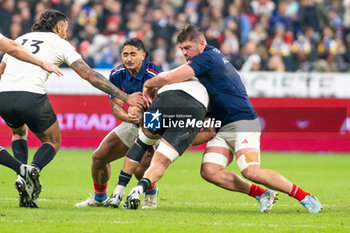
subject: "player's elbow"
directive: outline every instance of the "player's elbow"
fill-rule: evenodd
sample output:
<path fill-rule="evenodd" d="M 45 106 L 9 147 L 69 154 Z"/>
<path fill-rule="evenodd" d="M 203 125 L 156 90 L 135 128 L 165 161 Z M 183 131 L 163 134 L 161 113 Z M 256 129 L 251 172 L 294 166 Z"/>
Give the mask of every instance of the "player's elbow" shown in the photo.
<path fill-rule="evenodd" d="M 158 80 L 160 80 L 162 85 L 162 86 L 174 83 L 173 74 L 171 72 L 167 71 L 168 72 L 163 72 L 159 74 Z"/>
<path fill-rule="evenodd" d="M 91 83 L 93 82 L 93 75 L 95 71 L 94 71 L 81 59 L 77 59 L 79 60 L 74 61 L 70 66 L 80 77 Z"/>

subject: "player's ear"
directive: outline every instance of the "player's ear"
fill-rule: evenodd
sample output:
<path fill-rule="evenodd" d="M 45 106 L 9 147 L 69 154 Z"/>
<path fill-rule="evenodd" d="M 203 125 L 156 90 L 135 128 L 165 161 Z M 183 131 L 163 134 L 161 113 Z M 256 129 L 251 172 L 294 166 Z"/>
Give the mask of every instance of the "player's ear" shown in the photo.
<path fill-rule="evenodd" d="M 200 38 L 200 42 L 201 46 L 205 47 L 206 43 L 204 39 L 202 38 Z"/>
<path fill-rule="evenodd" d="M 59 35 L 62 29 L 60 24 L 58 23 L 57 23 L 54 28 L 53 31 L 57 34 Z"/>

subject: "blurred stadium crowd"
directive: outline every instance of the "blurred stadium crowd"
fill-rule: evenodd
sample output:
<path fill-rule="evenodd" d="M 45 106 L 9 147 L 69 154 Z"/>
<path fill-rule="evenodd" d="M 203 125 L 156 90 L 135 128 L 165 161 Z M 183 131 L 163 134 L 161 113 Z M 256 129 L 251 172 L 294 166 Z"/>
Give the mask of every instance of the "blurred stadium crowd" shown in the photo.
<path fill-rule="evenodd" d="M 77 48 L 85 60 L 91 67 L 100 68 L 111 68 L 121 63 L 120 51 L 122 43 L 129 37 L 137 37 L 143 40 L 149 53 L 149 59 L 164 69 L 168 70 L 185 62 L 175 43 L 176 31 L 186 23 L 196 24 L 204 30 L 208 43 L 220 49 L 231 63 L 240 71 L 263 71 L 346 72 L 350 70 L 350 0 L 251 0 L 107 0 L 0 0 L 0 32 L 13 39 L 31 30 L 31 26 L 45 9 L 52 8 L 59 10 L 66 14 L 70 20 L 70 25 L 67 39 Z"/>

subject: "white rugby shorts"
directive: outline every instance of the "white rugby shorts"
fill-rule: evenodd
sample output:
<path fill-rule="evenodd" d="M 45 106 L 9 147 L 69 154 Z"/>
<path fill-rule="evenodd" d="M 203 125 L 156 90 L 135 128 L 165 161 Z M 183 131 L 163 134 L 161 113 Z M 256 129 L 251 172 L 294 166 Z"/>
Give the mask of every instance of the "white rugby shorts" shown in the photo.
<path fill-rule="evenodd" d="M 122 123 L 112 130 L 112 131 L 116 133 L 116 134 L 125 145 L 130 148 L 134 143 L 138 136 L 138 132 L 139 128 L 134 124 L 125 122 L 122 122 Z"/>
<path fill-rule="evenodd" d="M 261 130 L 260 123 L 258 118 L 252 120 L 242 120 L 234 122 L 227 124 L 221 128 L 213 139 L 208 142 L 207 147 L 223 147 L 229 149 L 234 154 L 241 149 L 246 148 L 254 148 L 260 151 L 260 138 Z"/>

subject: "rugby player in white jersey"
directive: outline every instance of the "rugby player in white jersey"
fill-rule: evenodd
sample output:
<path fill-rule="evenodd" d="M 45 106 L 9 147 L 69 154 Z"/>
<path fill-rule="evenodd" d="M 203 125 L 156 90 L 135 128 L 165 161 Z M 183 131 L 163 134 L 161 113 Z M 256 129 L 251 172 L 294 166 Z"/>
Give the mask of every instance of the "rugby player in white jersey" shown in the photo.
<path fill-rule="evenodd" d="M 18 173 L 18 178 L 15 183 L 20 195 L 19 202 L 19 206 L 28 207 L 38 207 L 37 203 L 37 199 L 41 191 L 41 185 L 39 179 L 39 172 L 53 159 L 59 148 L 61 143 L 61 138 L 59 126 L 54 112 L 45 91 L 45 81 L 47 80 L 49 73 L 34 65 L 20 61 L 11 56 L 5 55 L 0 65 L 0 115 L 11 129 L 13 134 L 12 141 L 22 140 L 24 146 L 15 148 L 14 153 L 23 161 L 11 159 L 8 153 L 6 155 L 0 154 L 0 163 L 12 169 Z M 68 26 L 68 21 L 65 15 L 58 11 L 49 9 L 42 13 L 38 22 L 34 24 L 32 28 L 33 31 L 22 36 L 15 40 L 20 43 L 32 53 L 41 59 L 59 65 L 63 63 L 67 64 L 81 77 L 89 82 L 95 87 L 126 102 L 132 106 L 137 106 L 141 108 L 144 104 L 141 93 L 135 93 L 128 95 L 115 86 L 107 79 L 100 74 L 91 69 L 82 59 L 75 49 L 65 40 Z M 27 160 L 27 155 L 25 155 L 27 148 L 26 144 L 28 128 L 38 137 L 42 144 L 35 154 L 31 165 L 25 165 Z"/>
<path fill-rule="evenodd" d="M 132 189 L 125 202 L 123 208 L 132 209 L 137 209 L 140 203 L 140 195 L 144 193 L 162 177 L 168 166 L 184 153 L 184 152 L 193 142 L 200 130 L 194 123 L 193 127 L 185 122 L 203 121 L 207 110 L 209 99 L 207 92 L 204 86 L 198 82 L 198 78 L 191 78 L 190 80 L 165 86 L 159 89 L 156 97 L 150 106 L 147 111 L 152 113 L 152 119 L 167 118 L 168 120 L 181 121 L 178 127 L 165 127 L 161 124 L 159 128 L 151 129 L 143 129 L 140 133 L 135 143 L 131 146 L 126 155 L 122 170 L 125 174 L 129 174 L 128 177 L 122 174 L 118 177 L 124 179 L 126 184 L 129 182 L 132 174 L 134 174 L 145 152 L 160 139 L 160 143 L 153 156 L 150 167 L 146 171 L 142 179 L 139 181 L 138 186 Z M 107 201 L 107 203 L 119 203 L 123 195 L 125 187 L 121 192 L 116 189 L 111 197 Z"/>
<path fill-rule="evenodd" d="M 62 71 L 55 65 L 52 63 L 44 61 L 39 58 L 35 56 L 22 46 L 14 41 L 10 39 L 7 38 L 0 33 L 0 51 L 2 51 L 20 60 L 31 63 L 35 65 L 39 66 L 43 69 L 49 72 L 53 72 L 58 76 L 62 75 Z"/>

